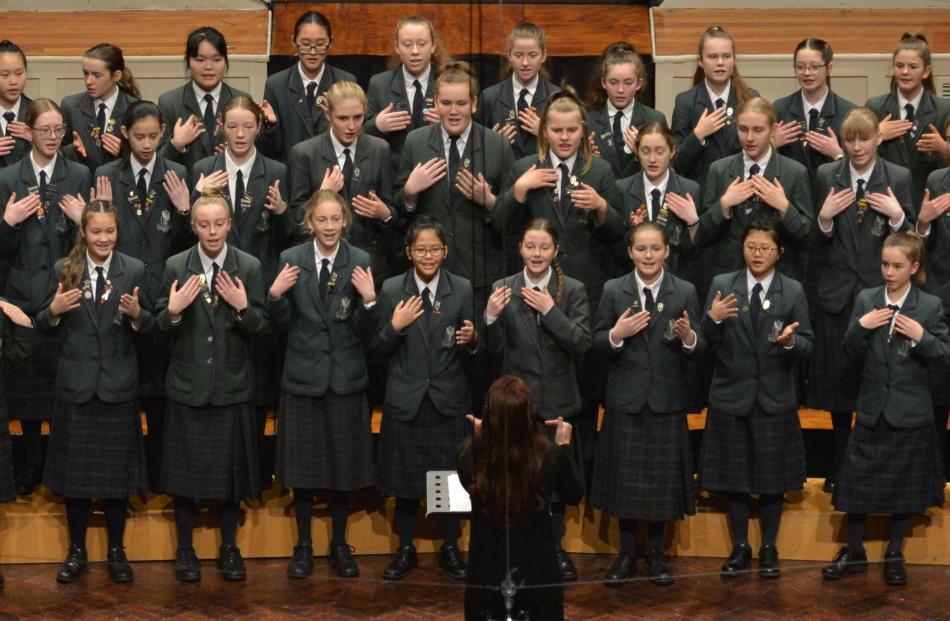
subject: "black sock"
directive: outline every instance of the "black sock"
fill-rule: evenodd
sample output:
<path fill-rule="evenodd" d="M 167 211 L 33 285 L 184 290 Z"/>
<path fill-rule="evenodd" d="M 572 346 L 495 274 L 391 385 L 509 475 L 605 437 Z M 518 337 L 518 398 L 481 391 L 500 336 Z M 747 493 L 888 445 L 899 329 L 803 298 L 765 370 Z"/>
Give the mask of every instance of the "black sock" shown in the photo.
<path fill-rule="evenodd" d="M 312 545 L 312 536 L 311 532 L 313 508 L 314 489 L 306 488 L 293 488 L 294 502 L 294 509 L 297 527 L 297 532 L 298 544 L 303 545 Z"/>
<path fill-rule="evenodd" d="M 413 545 L 413 537 L 415 530 L 420 503 L 419 499 L 415 499 L 397 498 L 395 507 L 394 526 L 399 539 L 399 546 L 402 547 Z"/>
<path fill-rule="evenodd" d="M 350 496 L 349 492 L 336 491 L 331 494 L 330 505 L 332 529 L 332 534 L 331 545 L 346 545 L 346 531 L 350 505 L 349 507 Z"/>
<path fill-rule="evenodd" d="M 196 510 L 196 504 L 194 499 L 178 496 L 174 496 L 174 511 L 178 541 L 177 548 L 181 550 L 193 547 L 193 538 L 194 522 Z"/>
<path fill-rule="evenodd" d="M 551 515 L 552 534 L 555 542 L 555 548 L 561 549 L 561 543 L 565 530 L 565 505 L 559 502 L 555 503 L 553 501 L 550 505 Z"/>
<path fill-rule="evenodd" d="M 222 546 L 236 546 L 236 540 L 240 511 L 239 503 L 232 501 L 219 502 L 217 508 L 218 512 L 221 535 Z"/>
<path fill-rule="evenodd" d="M 661 552 L 663 548 L 663 541 L 666 523 L 663 521 L 650 521 L 648 524 L 648 550 Z"/>
<path fill-rule="evenodd" d="M 760 495 L 759 500 L 760 526 L 762 538 L 762 544 L 774 546 L 776 541 L 781 519 L 784 499 L 782 494 L 774 495 Z"/>
<path fill-rule="evenodd" d="M 106 520 L 108 540 L 108 547 L 111 549 L 122 549 L 124 545 L 124 536 L 127 514 L 127 501 L 124 499 L 110 499 L 102 501 Z"/>
<path fill-rule="evenodd" d="M 840 465 L 846 450 L 851 431 L 852 417 L 852 411 L 838 411 L 836 412 L 831 412 L 831 416 L 835 446 L 835 456 L 833 468 L 828 479 L 836 480 Z"/>
<path fill-rule="evenodd" d="M 22 436 L 21 437 L 24 449 L 24 465 L 32 467 L 37 470 L 41 469 L 43 465 L 42 452 L 42 438 L 41 429 L 42 421 L 34 420 L 28 421 L 21 421 Z"/>
<path fill-rule="evenodd" d="M 450 545 L 457 546 L 460 535 L 461 528 L 459 519 L 457 517 L 450 515 L 443 515 L 441 518 L 441 526 L 443 537 L 443 545 L 448 546 Z"/>
<path fill-rule="evenodd" d="M 889 525 L 889 542 L 886 553 L 901 553 L 903 541 L 907 534 L 909 517 L 908 514 L 892 514 Z"/>
<path fill-rule="evenodd" d="M 751 498 L 749 494 L 738 494 L 732 493 L 727 496 L 726 508 L 728 520 L 733 539 L 735 545 L 743 544 L 748 545 L 748 526 L 751 507 Z"/>
<path fill-rule="evenodd" d="M 847 513 L 848 523 L 848 546 L 849 550 L 854 552 L 863 551 L 864 547 L 864 536 L 867 514 L 859 514 Z"/>
<path fill-rule="evenodd" d="M 628 519 L 619 519 L 620 533 L 620 552 L 625 554 L 636 559 L 636 520 Z"/>
<path fill-rule="evenodd" d="M 91 499 L 65 498 L 65 503 L 70 541 L 71 546 L 84 550 L 86 549 L 86 534 L 90 518 L 91 504 Z"/>

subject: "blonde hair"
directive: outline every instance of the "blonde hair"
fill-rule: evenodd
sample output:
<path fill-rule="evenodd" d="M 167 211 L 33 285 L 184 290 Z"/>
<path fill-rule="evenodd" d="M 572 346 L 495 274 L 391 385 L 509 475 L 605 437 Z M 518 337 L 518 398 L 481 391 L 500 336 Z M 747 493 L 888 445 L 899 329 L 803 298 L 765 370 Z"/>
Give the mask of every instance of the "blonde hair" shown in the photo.
<path fill-rule="evenodd" d="M 410 16 L 400 19 L 395 28 L 395 39 L 397 46 L 399 32 L 404 26 L 413 25 L 419 25 L 424 26 L 428 29 L 433 46 L 433 52 L 430 61 L 430 65 L 434 71 L 439 67 L 451 59 L 433 24 L 428 18 L 421 16 Z M 389 69 L 395 69 L 399 67 L 402 61 L 394 51 L 391 55 L 388 63 Z"/>
<path fill-rule="evenodd" d="M 343 101 L 347 99 L 355 99 L 359 101 L 365 109 L 367 102 L 367 97 L 363 90 L 357 83 L 348 81 L 343 81 L 333 84 L 326 93 L 325 97 L 328 113 L 332 113 L 333 109 Z"/>
<path fill-rule="evenodd" d="M 226 186 L 224 185 L 206 186 L 202 191 L 200 196 L 193 204 L 191 210 L 191 221 L 194 222 L 196 217 L 195 215 L 198 208 L 205 205 L 214 204 L 219 204 L 224 206 L 228 213 L 229 220 L 233 215 L 230 207 L 225 197 L 224 193 Z"/>
<path fill-rule="evenodd" d="M 349 229 L 352 222 L 352 214 L 345 201 L 341 195 L 335 191 L 331 190 L 317 190 L 311 197 L 305 205 L 305 215 L 303 221 L 302 226 L 310 235 L 315 236 L 317 232 L 312 226 L 311 221 L 319 205 L 325 202 L 331 202 L 337 204 L 340 208 L 343 215 L 344 226 L 344 230 Z"/>
<path fill-rule="evenodd" d="M 433 90 L 436 97 L 442 84 L 468 84 L 470 89 L 470 98 L 474 98 L 478 96 L 479 92 L 479 85 L 478 80 L 468 62 L 452 60 L 440 66 Z"/>
<path fill-rule="evenodd" d="M 538 144 L 538 160 L 543 163 L 547 157 L 548 151 L 550 146 L 546 136 L 546 130 L 551 112 L 566 113 L 576 112 L 579 116 L 582 127 L 582 138 L 577 152 L 583 163 L 582 173 L 588 172 L 592 166 L 593 154 L 588 136 L 590 132 L 587 121 L 586 110 L 573 88 L 565 84 L 560 92 L 555 93 L 550 96 L 545 106 L 541 119 L 537 138 Z"/>
<path fill-rule="evenodd" d="M 846 115 L 842 123 L 840 132 L 842 140 L 869 139 L 873 137 L 877 134 L 879 125 L 879 118 L 872 110 L 866 107 L 857 107 L 849 111 Z"/>
<path fill-rule="evenodd" d="M 700 60 L 703 55 L 705 44 L 708 40 L 716 38 L 728 40 L 732 46 L 734 58 L 737 54 L 735 41 L 729 33 L 719 26 L 711 26 L 704 32 L 699 41 L 698 52 Z M 741 107 L 746 101 L 752 97 L 751 89 L 746 84 L 739 72 L 737 64 L 734 64 L 731 80 L 731 85 L 735 92 L 737 105 Z M 705 80 L 705 73 L 701 65 L 698 65 L 694 74 L 693 82 L 694 86 Z"/>
<path fill-rule="evenodd" d="M 112 202 L 103 200 L 93 200 L 86 204 L 81 214 L 80 225 L 76 233 L 76 240 L 64 262 L 60 277 L 60 282 L 64 291 L 77 287 L 87 272 L 86 257 L 88 246 L 84 233 L 91 215 L 96 214 L 110 215 L 118 222 L 117 214 Z"/>
<path fill-rule="evenodd" d="M 544 30 L 540 27 L 533 23 L 527 22 L 521 22 L 509 34 L 507 45 L 507 53 L 501 77 L 503 81 L 514 72 L 510 61 L 510 57 L 514 44 L 517 39 L 530 39 L 536 42 L 541 50 L 542 54 L 546 54 L 547 50 L 546 35 Z M 549 73 L 543 63 L 539 70 L 539 75 L 546 79 L 549 79 Z"/>

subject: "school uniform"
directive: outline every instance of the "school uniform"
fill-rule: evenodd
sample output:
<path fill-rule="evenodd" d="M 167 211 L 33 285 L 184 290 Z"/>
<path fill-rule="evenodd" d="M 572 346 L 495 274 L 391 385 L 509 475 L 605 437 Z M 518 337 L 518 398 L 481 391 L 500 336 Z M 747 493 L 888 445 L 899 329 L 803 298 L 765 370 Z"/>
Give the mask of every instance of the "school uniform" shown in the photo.
<path fill-rule="evenodd" d="M 36 346 L 36 330 L 32 327 L 23 327 L 13 323 L 4 313 L 0 312 L 0 372 L 0 422 L 0 502 L 9 502 L 16 499 L 11 437 L 10 438 L 7 399 L 7 386 L 6 377 L 10 368 L 26 364 Z"/>
<path fill-rule="evenodd" d="M 254 365 L 250 350 L 251 340 L 268 327 L 268 318 L 265 307 L 260 262 L 250 254 L 229 245 L 216 260 L 222 262 L 219 269 L 242 281 L 247 292 L 248 306 L 242 315 L 210 291 L 210 260 L 207 270 L 198 245 L 167 259 L 162 295 L 157 304 L 157 326 L 172 338 L 172 353 L 166 381 L 167 402 L 161 479 L 164 490 L 170 494 L 187 498 L 234 501 L 258 496 L 262 489 L 259 473 L 259 440 L 253 407 L 254 391 Z M 181 287 L 192 275 L 204 276 L 202 291 L 183 312 L 178 323 L 173 323 L 167 309 L 169 288 L 176 279 Z"/>
<path fill-rule="evenodd" d="M 832 501 L 836 509 L 852 513 L 921 513 L 929 506 L 943 506 L 945 481 L 941 453 L 937 448 L 928 380 L 928 366 L 934 363 L 946 364 L 950 357 L 950 339 L 940 299 L 912 285 L 904 300 L 889 299 L 885 286 L 864 289 L 857 296 L 845 340 L 846 353 L 860 362 L 862 371 L 857 407 L 857 421 L 840 468 Z M 859 325 L 860 318 L 870 310 L 891 305 L 898 306 L 897 314 L 904 314 L 924 327 L 924 337 L 917 343 L 892 331 L 894 321 L 871 331 Z"/>
<path fill-rule="evenodd" d="M 858 224 L 858 208 L 856 203 L 835 217 L 830 233 L 821 232 L 819 223 L 815 227 L 815 246 L 826 246 L 826 260 L 822 267 L 816 293 L 816 338 L 809 393 L 809 406 L 834 412 L 853 411 L 858 390 L 859 367 L 845 355 L 842 340 L 850 319 L 854 298 L 861 289 L 882 285 L 880 257 L 884 240 L 893 230 L 886 218 L 868 207 Z M 904 168 L 878 158 L 865 182 L 865 193 L 885 193 L 890 186 L 904 210 L 905 217 L 898 229 L 909 229 L 914 214 L 910 173 Z M 837 192 L 853 187 L 850 160 L 846 158 L 819 167 L 816 181 L 815 208 L 817 214 L 832 188 Z"/>
<path fill-rule="evenodd" d="M 725 492 L 773 495 L 802 488 L 805 478 L 805 455 L 798 413 L 795 374 L 798 362 L 811 356 L 813 334 L 803 289 L 800 283 L 775 270 L 759 298 L 759 320 L 755 321 L 754 285 L 750 291 L 749 280 L 753 278 L 747 268 L 714 277 L 701 324 L 711 351 L 717 352 L 709 396 L 709 407 L 700 456 L 699 481 L 703 489 Z M 724 298 L 733 292 L 738 300 L 739 316 L 716 324 L 708 314 L 717 290 Z M 798 321 L 793 347 L 787 348 L 776 341 L 786 326 Z"/>
<path fill-rule="evenodd" d="M 222 81 L 212 94 L 214 104 L 211 113 L 206 114 L 207 104 L 205 98 L 208 94 L 190 80 L 183 85 L 164 93 L 159 97 L 158 105 L 165 128 L 158 154 L 182 165 L 190 172 L 189 185 L 193 186 L 199 176 L 193 170 L 196 163 L 205 158 L 214 155 L 216 148 L 225 144 L 226 140 L 219 124 L 222 118 L 221 112 L 226 104 L 232 99 L 239 96 L 251 97 L 246 93 L 230 86 Z M 170 143 L 177 120 L 187 121 L 193 114 L 205 124 L 205 131 L 182 152 Z M 199 101 L 196 89 L 203 92 L 202 101 Z M 213 126 L 208 126 L 207 120 L 215 119 Z"/>
<path fill-rule="evenodd" d="M 677 144 L 677 150 L 671 166 L 680 174 L 702 184 L 712 163 L 722 158 L 739 153 L 741 149 L 737 134 L 738 105 L 734 87 L 731 83 L 722 104 L 727 110 L 727 124 L 714 134 L 700 142 L 693 131 L 704 111 L 713 112 L 719 107 L 710 97 L 705 80 L 676 96 L 672 118 L 671 131 Z M 759 93 L 752 88 L 751 96 L 756 97 Z M 732 113 L 728 114 L 730 108 Z"/>
<path fill-rule="evenodd" d="M 284 251 L 279 263 L 299 267 L 301 272 L 293 288 L 276 300 L 268 299 L 269 312 L 276 327 L 288 330 L 288 344 L 281 383 L 282 390 L 280 416 L 278 423 L 276 475 L 284 487 L 349 491 L 374 485 L 373 439 L 366 391 L 369 385 L 363 341 L 369 339 L 376 326 L 375 305 L 368 310 L 350 280 L 357 265 L 365 269 L 370 266 L 369 254 L 342 240 L 331 263 L 328 256 L 326 286 L 321 288 L 322 257 L 318 264 L 316 242 L 311 240 Z"/>
<path fill-rule="evenodd" d="M 265 125 L 261 137 L 261 150 L 269 157 L 289 165 L 292 150 L 297 144 L 321 134 L 329 129 L 328 122 L 322 108 L 315 102 L 313 106 L 309 105 L 308 93 L 311 87 L 304 84 L 304 78 L 299 61 L 290 67 L 268 77 L 265 85 L 264 98 L 272 107 L 277 117 L 277 123 Z M 341 81 L 358 82 L 353 74 L 325 63 L 315 82 L 314 100 L 320 98 L 333 85 Z"/>
<path fill-rule="evenodd" d="M 777 265 L 779 271 L 794 278 L 801 278 L 801 266 L 798 259 L 798 252 L 806 249 L 813 236 L 815 217 L 812 206 L 811 186 L 806 168 L 801 164 L 770 149 L 769 153 L 757 162 L 750 162 L 744 152 L 724 158 L 712 164 L 703 189 L 704 195 L 700 226 L 703 240 L 713 248 L 712 275 L 733 271 L 744 266 L 742 243 L 746 228 L 752 221 L 765 220 L 775 223 L 783 238 L 785 251 Z M 730 184 L 737 179 L 748 180 L 752 167 L 768 182 L 779 179 L 789 204 L 784 216 L 756 196 L 732 208 L 729 218 L 724 217 L 720 200 Z M 763 165 L 759 164 L 766 156 L 769 160 Z"/>
<path fill-rule="evenodd" d="M 929 126 L 933 124 L 942 138 L 947 139 L 947 126 L 950 121 L 950 101 L 937 96 L 923 87 L 917 106 L 912 105 L 914 127 L 901 137 L 882 142 L 878 149 L 878 153 L 881 158 L 910 170 L 912 177 L 912 192 L 915 208 L 920 205 L 928 175 L 942 166 L 940 158 L 935 153 L 922 153 L 917 150 L 917 142 L 922 135 L 930 131 Z M 893 90 L 889 93 L 871 98 L 865 104 L 881 119 L 890 114 L 893 120 L 908 119 L 906 105 L 902 105 L 897 91 Z"/>
<path fill-rule="evenodd" d="M 6 298 L 32 316 L 36 314 L 57 287 L 52 268 L 56 260 L 67 255 L 75 240 L 75 224 L 60 210 L 59 203 L 64 195 L 79 195 L 86 200 L 92 183 L 90 172 L 85 166 L 57 156 L 51 164 L 41 219 L 37 212 L 15 228 L 2 221 L 2 214 L 11 195 L 15 193 L 18 199 L 39 191 L 38 175 L 34 170 L 32 157 L 28 156 L 19 162 L 0 171 L 0 255 L 10 260 L 11 266 L 5 285 Z M 10 375 L 10 406 L 20 420 L 36 421 L 48 419 L 53 405 L 54 392 L 53 388 L 57 348 L 55 339 L 40 334 L 36 350 L 27 365 L 17 365 Z"/>
<path fill-rule="evenodd" d="M 690 236 L 689 226 L 694 222 L 685 222 L 667 208 L 666 195 L 673 192 L 683 198 L 691 197 L 697 208 L 697 217 L 701 210 L 701 198 L 700 187 L 696 182 L 679 175 L 670 169 L 666 179 L 659 182 L 659 186 L 655 186 L 646 178 L 645 173 L 638 172 L 617 181 L 617 187 L 622 203 L 623 222 L 629 222 L 630 215 L 638 212 L 641 208 L 646 211 L 647 221 L 659 223 L 664 229 L 667 241 L 670 246 L 670 254 L 666 261 L 666 266 L 673 275 L 690 280 L 688 262 L 700 245 L 699 230 L 696 231 L 696 239 Z M 617 245 L 622 266 L 629 261 L 626 239 Z M 654 198 L 653 189 L 658 191 Z M 647 191 L 648 184 L 652 187 Z"/>
<path fill-rule="evenodd" d="M 368 86 L 366 114 L 364 121 L 364 133 L 382 138 L 389 144 L 393 170 L 399 170 L 403 146 L 410 132 L 416 129 L 430 125 L 422 116 L 416 113 L 416 120 L 403 130 L 384 134 L 376 127 L 375 116 L 390 104 L 394 105 L 393 111 L 402 110 L 412 114 L 416 99 L 414 87 L 407 95 L 407 80 L 415 80 L 402 65 L 395 69 L 372 75 Z M 435 72 L 431 64 L 428 70 L 418 79 L 424 95 L 423 102 L 431 103 L 434 93 Z"/>
<path fill-rule="evenodd" d="M 650 123 L 657 122 L 667 127 L 667 120 L 664 114 L 636 100 L 624 110 L 618 110 L 609 102 L 588 114 L 589 131 L 595 135 L 595 142 L 601 157 L 610 163 L 615 176 L 619 179 L 633 175 L 641 170 L 637 154 L 628 150 L 623 140 L 623 133 L 627 127 L 632 126 L 639 130 Z M 621 114 L 621 119 L 617 121 L 617 114 Z"/>
<path fill-rule="evenodd" d="M 651 291 L 655 303 L 650 305 L 637 276 L 632 273 L 606 282 L 594 329 L 594 351 L 609 358 L 604 418 L 597 450 L 590 502 L 608 514 L 623 519 L 658 521 L 674 520 L 695 512 L 692 451 L 686 414 L 689 402 L 687 358 L 702 356 L 707 345 L 700 325 L 700 310 L 695 287 L 665 270 Z M 650 309 L 651 319 L 644 331 L 618 343 L 612 342 L 609 334 L 617 319 L 628 309 L 633 313 Z M 685 348 L 675 333 L 675 324 L 686 310 L 697 339 L 692 348 Z"/>
<path fill-rule="evenodd" d="M 505 273 L 504 241 L 512 230 L 501 216 L 498 201 L 492 209 L 487 209 L 468 199 L 455 188 L 455 178 L 448 170 L 444 178 L 417 196 L 414 205 L 407 205 L 402 189 L 415 166 L 437 157 L 452 161 L 446 152 L 454 146 L 439 123 L 410 132 L 403 149 L 401 162 L 395 184 L 398 189 L 395 202 L 408 220 L 423 214 L 437 219 L 444 227 L 449 251 L 444 268 L 470 281 L 476 290 L 484 291 Z M 501 196 L 506 173 L 511 167 L 514 160 L 511 148 L 506 138 L 474 122 L 463 133 L 460 138 L 465 144 L 459 155 L 459 170 L 465 168 L 475 177 L 482 173 L 496 198 Z"/>
<path fill-rule="evenodd" d="M 511 145 L 516 160 L 537 153 L 537 136 L 521 129 L 518 115 L 521 110 L 529 107 L 534 109 L 539 116 L 543 116 L 544 108 L 550 96 L 560 91 L 559 87 L 539 74 L 530 85 L 522 85 L 512 73 L 510 77 L 485 89 L 480 95 L 476 115 L 477 122 L 491 130 L 497 123 L 501 126 L 513 125 L 519 128 Z"/>
<path fill-rule="evenodd" d="M 355 147 L 349 149 L 353 170 L 348 184 L 342 189 L 341 194 L 350 205 L 354 196 L 368 197 L 370 192 L 374 192 L 390 209 L 390 220 L 369 219 L 352 212 L 352 223 L 346 234 L 349 242 L 371 255 L 374 280 L 381 284 L 388 275 L 389 258 L 387 250 L 387 241 L 392 247 L 401 245 L 398 233 L 396 210 L 393 206 L 393 170 L 391 166 L 389 146 L 383 139 L 363 134 L 357 138 Z M 319 190 L 326 172 L 337 166 L 343 171 L 347 156 L 328 130 L 294 146 L 290 156 L 290 205 L 296 221 L 303 222 L 305 218 L 305 206 L 314 193 Z M 340 163 L 340 153 L 343 153 L 343 164 Z"/>
<path fill-rule="evenodd" d="M 90 172 L 118 158 L 105 150 L 102 145 L 102 135 L 107 132 L 122 140 L 120 129 L 126 109 L 137 100 L 121 88 L 117 88 L 114 98 L 106 102 L 94 100 L 86 91 L 65 97 L 60 106 L 63 114 L 66 130 L 63 140 L 62 153 L 69 159 L 80 162 L 88 167 Z M 73 144 L 73 131 L 78 133 L 86 153 L 85 157 L 80 157 Z M 104 129 L 98 123 L 99 111 L 102 106 L 107 106 L 103 109 Z"/>
<path fill-rule="evenodd" d="M 10 153 L 4 156 L 0 156 L 0 169 L 5 168 L 14 164 L 27 157 L 31 150 L 31 142 L 17 137 L 14 140 L 14 148 Z M 22 93 L 16 107 L 14 121 L 26 123 L 26 111 L 32 101 L 33 100 Z M 4 123 L 4 136 L 9 134 Z"/>
<path fill-rule="evenodd" d="M 389 360 L 389 371 L 385 397 L 377 463 L 377 486 L 384 495 L 417 500 L 426 496 L 425 473 L 430 470 L 454 469 L 456 447 L 468 434 L 469 425 L 464 416 L 472 411 L 468 379 L 461 359 L 471 351 L 456 344 L 456 332 L 466 320 L 475 323 L 472 286 L 470 282 L 444 269 L 439 269 L 435 293 L 431 295 L 431 308 L 399 334 L 392 328 L 392 313 L 398 303 L 422 294 L 414 270 L 386 279 L 377 301 L 378 322 L 372 341 L 372 352 Z"/>
<path fill-rule="evenodd" d="M 145 495 L 148 489 L 142 431 L 136 399 L 139 383 L 135 342 L 155 327 L 147 299 L 139 298 L 141 310 L 137 329 L 119 309 L 121 296 L 132 293 L 144 280 L 146 269 L 141 261 L 114 251 L 102 266 L 104 289 L 98 288 L 98 269 L 86 256 L 83 260 L 84 273 L 77 286 L 82 292 L 79 308 L 53 319 L 48 304 L 37 316 L 37 327 L 59 337 L 61 350 L 56 372 L 56 404 L 53 415 L 43 484 L 56 494 L 69 498 L 121 499 L 131 494 Z M 54 273 L 59 279 L 65 259 L 61 259 L 54 265 Z"/>
<path fill-rule="evenodd" d="M 927 249 L 926 273 L 927 279 L 922 289 L 940 299 L 946 312 L 950 305 L 950 249 L 948 245 L 950 238 L 950 218 L 945 214 L 931 222 L 929 234 L 924 238 Z M 950 408 L 950 365 L 934 363 L 930 367 L 931 380 L 930 385 L 935 408 L 945 410 Z M 929 174 L 927 185 L 932 200 L 950 191 L 950 168 L 944 168 Z M 941 439 L 944 434 L 937 434 Z"/>

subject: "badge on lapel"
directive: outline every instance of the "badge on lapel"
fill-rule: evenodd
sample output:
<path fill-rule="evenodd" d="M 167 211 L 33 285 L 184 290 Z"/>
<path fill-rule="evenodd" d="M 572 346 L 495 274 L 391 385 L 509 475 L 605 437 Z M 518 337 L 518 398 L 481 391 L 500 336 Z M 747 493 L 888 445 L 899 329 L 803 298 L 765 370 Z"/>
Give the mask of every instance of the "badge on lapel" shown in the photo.
<path fill-rule="evenodd" d="M 446 348 L 450 348 L 455 346 L 456 342 L 455 333 L 455 327 L 450 325 L 443 328 L 441 339 L 441 343 L 442 347 Z"/>
<path fill-rule="evenodd" d="M 83 297 L 87 300 L 91 300 L 93 297 L 91 281 L 87 279 L 82 282 L 82 293 Z"/>

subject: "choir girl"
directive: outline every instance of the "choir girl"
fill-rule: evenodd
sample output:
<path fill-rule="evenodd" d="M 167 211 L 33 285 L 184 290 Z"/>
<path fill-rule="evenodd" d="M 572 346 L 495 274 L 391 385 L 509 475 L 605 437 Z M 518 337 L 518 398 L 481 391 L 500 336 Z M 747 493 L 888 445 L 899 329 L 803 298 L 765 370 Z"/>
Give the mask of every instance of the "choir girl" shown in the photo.
<path fill-rule="evenodd" d="M 5 39 L 0 42 L 0 131 L 0 168 L 14 164 L 28 155 L 30 151 L 31 133 L 25 122 L 26 111 L 32 100 L 24 94 L 28 76 L 26 55 L 20 47 L 11 41 Z"/>

